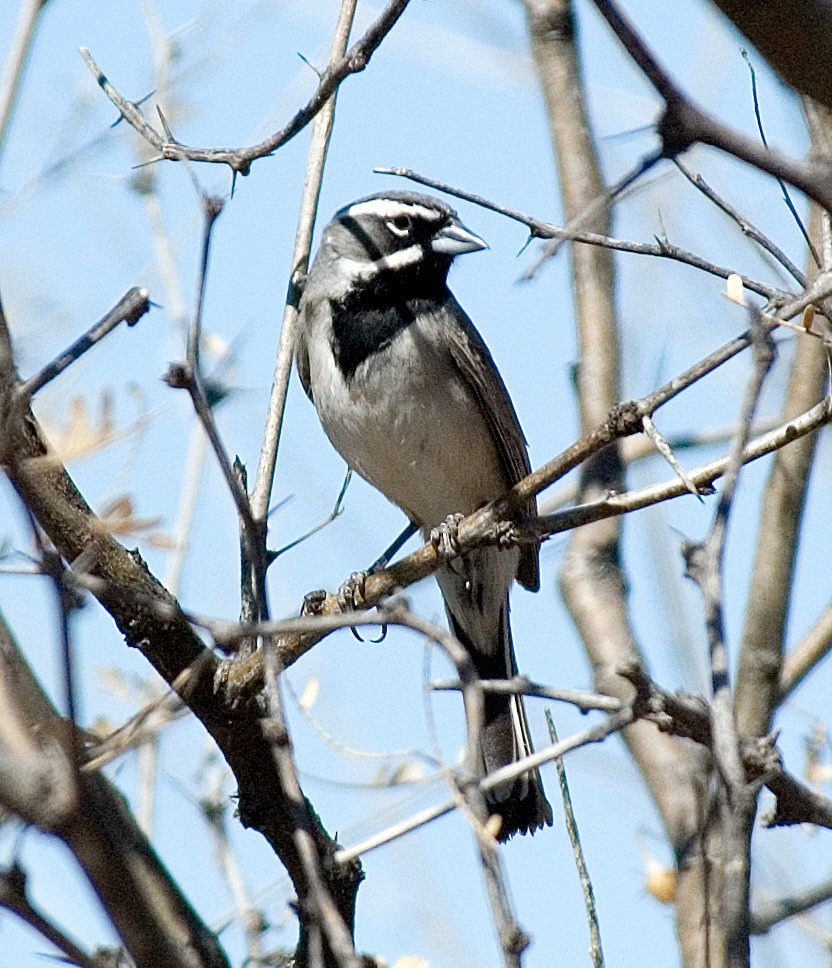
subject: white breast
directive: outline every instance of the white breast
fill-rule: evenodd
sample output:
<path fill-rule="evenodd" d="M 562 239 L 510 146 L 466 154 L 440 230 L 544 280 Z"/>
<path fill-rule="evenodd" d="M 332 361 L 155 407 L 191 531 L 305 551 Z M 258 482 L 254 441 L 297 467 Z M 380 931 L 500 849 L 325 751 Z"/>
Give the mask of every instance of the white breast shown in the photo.
<path fill-rule="evenodd" d="M 328 338 L 307 341 L 313 395 L 324 430 L 345 461 L 424 528 L 432 528 L 453 512 L 469 513 L 507 489 L 490 431 L 471 392 L 438 341 L 434 323 L 425 325 L 415 324 L 401 331 L 389 346 L 360 365 L 349 382 L 335 363 Z"/>

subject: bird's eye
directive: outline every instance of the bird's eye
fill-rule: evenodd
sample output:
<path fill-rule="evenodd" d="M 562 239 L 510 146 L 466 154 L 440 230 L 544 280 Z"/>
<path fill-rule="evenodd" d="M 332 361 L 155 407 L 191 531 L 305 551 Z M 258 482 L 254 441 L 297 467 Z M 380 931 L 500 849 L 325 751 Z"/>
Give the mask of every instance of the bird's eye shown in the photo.
<path fill-rule="evenodd" d="M 412 220 L 410 216 L 406 215 L 400 215 L 388 220 L 387 224 L 388 228 L 396 235 L 402 237 L 408 234 L 412 227 Z"/>

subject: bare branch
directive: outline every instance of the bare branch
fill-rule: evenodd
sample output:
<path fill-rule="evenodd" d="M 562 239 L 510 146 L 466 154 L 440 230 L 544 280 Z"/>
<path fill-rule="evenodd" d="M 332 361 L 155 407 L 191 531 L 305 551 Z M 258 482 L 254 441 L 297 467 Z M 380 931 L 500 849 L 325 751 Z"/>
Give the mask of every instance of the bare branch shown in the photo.
<path fill-rule="evenodd" d="M 677 261 L 723 279 L 739 273 L 729 268 L 717 265 L 662 238 L 658 238 L 655 244 L 625 241 L 595 232 L 575 231 L 565 227 L 560 227 L 489 200 L 483 197 L 416 173 L 409 168 L 374 168 L 377 173 L 395 175 L 430 187 L 502 215 L 528 227 L 531 238 L 562 240 L 586 244 L 616 251 Z M 784 295 L 783 291 L 772 285 L 740 274 L 745 288 L 770 300 L 781 300 Z M 535 269 L 530 269 L 522 278 L 527 280 Z"/>
<path fill-rule="evenodd" d="M 134 645 L 171 686 L 188 667 L 193 671 L 180 695 L 218 744 L 239 783 L 239 810 L 242 823 L 260 830 L 286 866 L 302 901 L 309 890 L 306 874 L 290 831 L 294 829 L 287 816 L 288 804 L 272 756 L 271 745 L 264 733 L 262 713 L 254 702 L 225 706 L 223 696 L 214 686 L 219 662 L 192 631 L 173 596 L 152 576 L 138 554 L 128 553 L 96 518 L 57 459 L 44 460 L 47 450 L 37 422 L 29 409 L 9 406 L 18 384 L 6 318 L 0 312 L 0 415 L 4 421 L 0 440 L 0 459 L 10 481 L 64 559 L 71 562 L 83 555 L 84 566 L 103 582 L 96 591 L 130 644 Z M 360 866 L 326 867 L 327 884 L 346 923 L 351 927 Z M 316 815 L 310 819 L 309 831 L 322 855 L 336 849 Z M 91 863 L 108 855 L 97 848 L 86 859 Z M 95 879 L 109 885 L 105 871 L 96 870 Z M 156 604 L 150 609 L 144 603 L 149 599 Z M 176 965 L 175 957 L 165 963 Z"/>
<path fill-rule="evenodd" d="M 628 19 L 613 0 L 593 0 L 595 5 L 646 77 L 665 101 L 664 112 L 658 123 L 658 133 L 661 139 L 665 157 L 674 158 L 697 142 L 714 147 L 789 183 L 803 192 L 825 209 L 832 209 L 832 182 L 827 165 L 814 160 L 798 161 L 775 149 L 767 148 L 716 120 L 691 102 L 659 63 Z"/>
<path fill-rule="evenodd" d="M 751 912 L 751 933 L 757 935 L 767 933 L 773 927 L 832 899 L 832 878 L 827 878 L 817 884 L 787 896 L 762 902 Z"/>
<path fill-rule="evenodd" d="M 5 144 L 8 127 L 10 122 L 28 57 L 30 53 L 40 14 L 48 0 L 25 0 L 20 6 L 17 24 L 0 80 L 0 157 Z"/>
<path fill-rule="evenodd" d="M 784 657 L 779 682 L 780 701 L 785 700 L 828 653 L 832 645 L 832 606 L 828 606 L 814 625 L 789 654 Z"/>
<path fill-rule="evenodd" d="M 598 693 L 591 693 L 553 687 L 531 682 L 523 675 L 504 680 L 480 680 L 479 687 L 483 692 L 500 695 L 521 695 L 548 699 L 574 705 L 582 712 L 593 710 L 613 712 L 622 709 L 622 704 L 618 699 Z M 440 680 L 429 683 L 428 688 L 437 691 L 456 691 L 462 687 L 458 680 Z"/>
<path fill-rule="evenodd" d="M 555 760 L 564 808 L 565 822 L 575 861 L 583 894 L 590 934 L 590 954 L 594 968 L 603 968 L 604 962 L 600 933 L 600 929 L 592 884 L 581 843 L 562 757 Z M 551 740 L 553 744 L 559 740 L 552 716 L 547 708 L 546 718 Z"/>
<path fill-rule="evenodd" d="M 745 783 L 755 790 L 762 785 L 766 786 L 776 798 L 775 808 L 763 821 L 764 826 L 772 827 L 804 823 L 811 823 L 832 830 L 832 800 L 823 796 L 785 771 L 773 736 L 761 737 L 740 737 L 738 743 Z M 637 664 L 620 666 L 619 673 L 634 685 L 636 692 L 633 708 L 634 714 L 652 721 L 663 731 L 690 739 L 712 750 L 715 743 L 711 710 L 703 698 L 682 693 L 671 694 L 657 686 Z"/>
<path fill-rule="evenodd" d="M 148 312 L 151 304 L 146 289 L 133 288 L 119 301 L 113 309 L 58 357 L 42 369 L 39 373 L 22 383 L 16 392 L 20 401 L 26 403 L 48 383 L 62 373 L 74 362 L 106 336 L 122 322 L 126 322 L 129 327 L 135 325 L 144 314 Z"/>
<path fill-rule="evenodd" d="M 703 600 L 711 668 L 713 694 L 711 712 L 713 727 L 713 751 L 721 783 L 719 798 L 724 858 L 720 904 L 725 942 L 726 965 L 730 968 L 745 968 L 749 962 L 748 918 L 750 875 L 750 833 L 755 811 L 755 795 L 746 783 L 734 713 L 734 698 L 730 683 L 728 652 L 724 619 L 724 587 L 723 566 L 728 524 L 751 425 L 765 378 L 774 360 L 773 340 L 756 311 L 751 309 L 754 365 L 745 390 L 739 428 L 728 463 L 724 485 L 709 534 L 703 543 L 686 542 L 683 549 L 687 573 L 699 587 Z"/>
<path fill-rule="evenodd" d="M 609 735 L 620 730 L 632 721 L 632 713 L 628 708 L 609 717 L 606 721 L 515 762 L 485 777 L 480 783 L 480 789 L 484 792 L 540 766 L 577 748 L 602 741 Z M 340 850 L 335 857 L 336 862 L 346 863 L 429 823 L 459 807 L 458 799 L 451 799 L 442 804 L 427 809 L 350 848 Z"/>
<path fill-rule="evenodd" d="M 789 605 L 793 594 L 794 573 L 800 529 L 818 437 L 810 434 L 796 446 L 778 453 L 773 460 L 761 506 L 761 520 L 742 638 L 735 704 L 737 722 L 741 731 L 749 735 L 763 735 L 768 731 L 773 713 L 781 696 L 780 675 Z M 788 419 L 802 412 L 823 394 L 827 378 L 828 352 L 811 340 L 799 340 L 794 352 L 785 399 L 783 418 Z M 832 137 L 829 112 L 815 105 L 806 105 L 814 154 L 821 157 L 828 151 Z M 818 247 L 823 254 L 822 275 L 829 270 L 832 239 L 828 216 L 812 207 L 810 234 L 823 242 Z"/>
<path fill-rule="evenodd" d="M 23 869 L 17 865 L 4 870 L 0 869 L 0 906 L 13 913 L 37 931 L 60 951 L 68 963 L 83 968 L 110 968 L 112 961 L 102 957 L 92 956 L 84 951 L 61 929 L 53 923 L 33 905 L 27 894 L 26 887 L 27 878 Z"/>
<path fill-rule="evenodd" d="M 67 734 L 67 723 L 60 719 L 35 678 L 5 622 L 0 615 L 0 691 L 6 692 L 0 703 L 3 742 L 12 738 L 8 728 L 13 719 L 22 731 L 21 738 L 31 746 L 38 736 L 40 749 L 49 747 L 62 761 L 61 771 L 70 783 L 71 800 L 59 815 L 47 816 L 46 812 L 53 800 L 43 788 L 18 810 L 20 815 L 44 830 L 54 832 L 65 842 L 84 871 L 125 946 L 137 964 L 163 964 L 172 968 L 228 968 L 228 963 L 213 934 L 205 927 L 165 870 L 127 808 L 123 798 L 100 773 L 78 774 L 69 753 L 73 748 L 73 740 Z M 26 765 L 18 760 L 18 771 Z M 151 919 L 147 915 L 148 910 L 156 913 Z"/>
<path fill-rule="evenodd" d="M 611 494 L 568 510 L 514 524 L 509 524 L 513 498 L 498 502 L 474 513 L 459 524 L 458 547 L 460 556 L 480 544 L 546 537 L 690 493 L 678 479 L 623 494 Z M 620 414 L 639 410 L 640 403 L 618 406 L 603 426 L 518 484 L 511 494 L 533 495 L 593 454 L 597 453 L 631 426 L 629 419 L 620 420 Z M 385 570 L 368 576 L 363 589 L 364 608 L 372 607 L 396 591 L 432 574 L 440 564 L 436 548 L 428 543 Z M 825 425 L 832 414 L 832 401 L 824 400 L 809 411 L 751 442 L 742 454 L 745 463 L 758 459 Z M 288 623 L 276 623 L 272 633 L 281 636 L 276 643 L 283 668 L 291 665 L 317 643 L 323 635 L 311 624 L 305 627 L 299 619 Z M 258 654 L 242 662 L 224 663 L 220 680 L 232 697 L 258 690 L 262 684 L 262 663 Z M 315 601 L 312 615 L 326 616 L 331 625 L 316 626 L 322 630 L 344 627 L 340 615 L 343 605 L 338 595 L 328 595 Z M 728 458 L 721 458 L 688 473 L 690 479 L 700 491 L 724 474 L 728 465 Z M 238 627 L 227 623 L 220 628 L 208 622 L 207 626 L 222 648 L 239 637 Z M 667 385 L 668 393 L 676 387 L 676 380 Z M 287 627 L 298 628 L 298 632 L 284 631 Z M 688 373 L 700 373 L 698 365 Z"/>
<path fill-rule="evenodd" d="M 270 500 L 286 399 L 293 361 L 298 310 L 306 279 L 323 175 L 334 123 L 337 89 L 335 87 L 315 121 L 309 152 L 291 265 L 292 269 L 288 285 L 272 384 L 256 478 L 252 496 L 252 507 L 256 519 L 265 520 Z M 330 53 L 329 70 L 335 70 L 344 57 L 354 16 L 355 4 L 343 8 Z M 403 12 L 404 4 L 398 4 L 402 7 L 395 19 Z"/>
<path fill-rule="evenodd" d="M 755 226 L 738 210 L 717 193 L 704 179 L 700 174 L 692 172 L 678 159 L 674 159 L 675 166 L 692 185 L 731 219 L 740 229 L 743 234 L 755 242 L 790 274 L 804 290 L 808 284 L 806 276 L 768 236 Z"/>
<path fill-rule="evenodd" d="M 690 479 L 673 453 L 672 449 L 656 427 L 650 416 L 645 415 L 643 422 L 645 432 L 658 451 L 671 467 L 687 490 L 701 501 L 701 496 L 697 487 Z"/>
<path fill-rule="evenodd" d="M 264 141 L 250 147 L 232 150 L 194 148 L 168 139 L 153 128 L 142 116 L 137 104 L 126 99 L 114 88 L 86 48 L 80 48 L 80 53 L 101 88 L 127 122 L 143 137 L 160 152 L 160 159 L 176 161 L 185 160 L 226 164 L 236 173 L 247 175 L 254 160 L 269 156 L 294 137 L 310 123 L 349 75 L 363 71 L 375 51 L 402 15 L 410 0 L 392 0 L 360 39 L 338 62 L 324 70 L 314 95 L 283 128 Z"/>

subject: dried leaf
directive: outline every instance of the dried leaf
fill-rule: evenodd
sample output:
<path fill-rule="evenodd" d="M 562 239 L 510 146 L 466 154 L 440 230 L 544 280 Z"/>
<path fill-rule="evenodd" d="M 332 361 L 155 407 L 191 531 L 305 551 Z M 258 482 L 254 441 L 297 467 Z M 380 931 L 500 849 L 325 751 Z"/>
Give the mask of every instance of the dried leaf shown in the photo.
<path fill-rule="evenodd" d="M 648 854 L 645 858 L 646 871 L 645 886 L 647 890 L 655 899 L 664 904 L 674 904 L 677 896 L 678 877 L 676 869 L 664 866 Z"/>
<path fill-rule="evenodd" d="M 298 700 L 298 705 L 302 710 L 307 711 L 312 708 L 318 697 L 320 692 L 320 680 L 316 677 L 310 677 L 307 681 L 301 694 Z"/>
<path fill-rule="evenodd" d="M 737 274 L 732 274 L 728 276 L 726 283 L 726 291 L 725 295 L 732 301 L 742 306 L 746 305 L 744 294 L 744 284 L 741 276 Z"/>
<path fill-rule="evenodd" d="M 175 541 L 163 532 L 155 530 L 161 522 L 161 518 L 154 518 L 142 519 L 135 516 L 133 501 L 128 495 L 122 495 L 113 499 L 100 510 L 99 515 L 100 521 L 103 526 L 110 534 L 121 537 L 140 537 L 145 542 L 162 549 L 170 549 L 176 547 Z"/>
<path fill-rule="evenodd" d="M 425 776 L 425 768 L 423 763 L 413 760 L 407 760 L 398 765 L 390 775 L 388 781 L 388 785 L 393 786 L 413 783 L 421 781 Z"/>
<path fill-rule="evenodd" d="M 105 388 L 100 395 L 98 407 L 98 415 L 94 420 L 91 415 L 87 401 L 82 397 L 76 396 L 69 399 L 67 420 L 63 427 L 55 427 L 46 422 L 45 427 L 51 453 L 61 461 L 66 462 L 90 455 L 110 443 L 115 433 L 112 392 Z"/>

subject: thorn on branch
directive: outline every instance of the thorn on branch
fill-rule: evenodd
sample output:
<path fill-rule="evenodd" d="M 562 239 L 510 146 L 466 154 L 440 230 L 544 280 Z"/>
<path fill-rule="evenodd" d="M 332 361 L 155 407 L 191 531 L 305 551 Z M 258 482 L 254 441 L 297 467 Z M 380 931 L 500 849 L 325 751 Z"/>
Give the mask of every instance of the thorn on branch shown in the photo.
<path fill-rule="evenodd" d="M 137 111 L 145 103 L 157 92 L 154 88 L 146 95 L 136 101 L 129 102 Z M 121 114 L 115 121 L 111 123 L 110 128 L 114 128 L 126 119 Z"/>
<path fill-rule="evenodd" d="M 687 474 L 674 454 L 669 444 L 657 429 L 650 416 L 645 414 L 643 418 L 643 429 L 661 455 L 671 467 L 689 492 L 695 496 L 700 502 L 704 503 L 702 495 L 697 487 Z"/>
<path fill-rule="evenodd" d="M 298 51 L 297 55 L 302 61 L 308 67 L 315 73 L 320 82 L 323 78 L 323 71 L 317 67 L 302 53 Z"/>
<path fill-rule="evenodd" d="M 169 143 L 174 144 L 179 144 L 172 134 L 172 132 L 166 118 L 160 105 L 157 105 L 156 108 L 160 121 L 167 137 Z"/>

